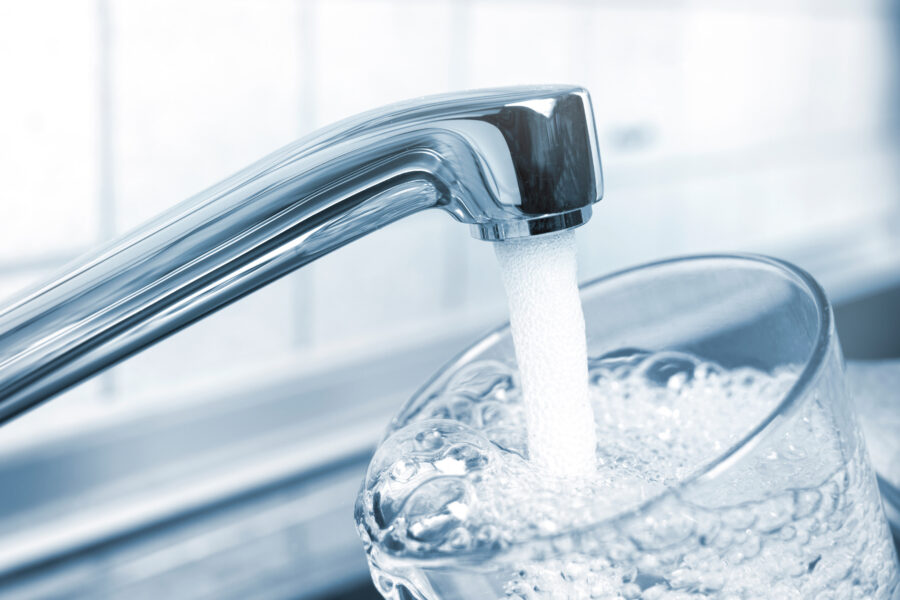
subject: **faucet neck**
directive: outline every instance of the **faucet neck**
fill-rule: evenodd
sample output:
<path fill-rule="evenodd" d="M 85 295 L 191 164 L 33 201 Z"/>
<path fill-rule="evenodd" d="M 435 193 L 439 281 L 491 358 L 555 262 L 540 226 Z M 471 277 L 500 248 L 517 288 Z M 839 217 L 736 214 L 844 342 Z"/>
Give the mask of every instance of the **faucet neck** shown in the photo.
<path fill-rule="evenodd" d="M 478 237 L 493 239 L 541 233 L 582 224 L 600 193 L 599 159 L 587 92 L 576 88 L 542 87 L 509 89 L 444 96 L 394 106 L 339 123 L 284 148 L 83 259 L 81 265 L 0 311 L 0 424 L 57 393 L 299 267 L 359 237 L 420 210 L 439 206 L 458 220 L 471 224 Z"/>

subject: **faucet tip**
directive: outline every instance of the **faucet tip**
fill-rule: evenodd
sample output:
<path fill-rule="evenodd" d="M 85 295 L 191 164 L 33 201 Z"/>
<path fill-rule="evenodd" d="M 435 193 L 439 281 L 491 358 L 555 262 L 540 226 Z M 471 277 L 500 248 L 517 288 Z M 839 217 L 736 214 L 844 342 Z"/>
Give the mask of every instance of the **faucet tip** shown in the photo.
<path fill-rule="evenodd" d="M 602 199 L 603 183 L 600 156 L 590 96 L 586 89 L 576 86 L 534 86 L 500 90 L 508 96 L 474 119 L 493 126 L 476 146 L 482 153 L 481 160 L 491 168 L 486 175 L 494 179 L 494 185 L 488 187 L 496 191 L 493 198 L 469 200 L 464 221 L 470 223 L 472 235 L 479 239 L 494 241 L 539 235 L 580 226 L 590 219 L 593 204 Z"/>

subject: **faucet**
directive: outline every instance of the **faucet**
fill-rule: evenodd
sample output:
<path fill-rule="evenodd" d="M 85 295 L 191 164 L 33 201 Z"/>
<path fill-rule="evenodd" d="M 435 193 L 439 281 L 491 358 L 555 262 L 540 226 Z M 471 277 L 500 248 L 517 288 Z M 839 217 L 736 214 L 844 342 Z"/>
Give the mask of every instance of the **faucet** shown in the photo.
<path fill-rule="evenodd" d="M 399 219 L 429 208 L 440 208 L 469 227 L 474 238 L 495 241 L 532 236 L 577 227 L 591 218 L 591 206 L 602 197 L 601 167 L 591 104 L 587 90 L 570 86 L 535 86 L 495 89 L 422 98 L 366 113 L 313 133 L 268 156 L 73 264 L 61 275 L 0 311 L 0 424 L 207 315 L 331 251 Z"/>

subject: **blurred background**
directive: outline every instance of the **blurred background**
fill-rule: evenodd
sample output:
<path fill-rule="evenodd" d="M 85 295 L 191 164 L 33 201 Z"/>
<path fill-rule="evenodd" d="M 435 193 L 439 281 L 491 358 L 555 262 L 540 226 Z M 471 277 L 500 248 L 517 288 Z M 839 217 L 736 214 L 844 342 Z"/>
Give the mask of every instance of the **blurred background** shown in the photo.
<path fill-rule="evenodd" d="M 0 304 L 65 267 L 65 263 L 319 126 L 392 101 L 453 90 L 527 83 L 576 83 L 592 93 L 607 186 L 591 222 L 579 230 L 581 280 L 647 261 L 691 252 L 753 251 L 788 259 L 811 271 L 830 293 L 848 358 L 900 357 L 900 3 L 895 0 L 431 0 L 41 0 L 0 2 Z M 504 298 L 491 248 L 441 212 L 415 215 L 321 259 L 64 394 L 0 430 L 0 596 L 30 598 L 375 598 L 352 520 L 352 504 L 372 448 L 393 413 L 436 368 L 505 316 Z"/>

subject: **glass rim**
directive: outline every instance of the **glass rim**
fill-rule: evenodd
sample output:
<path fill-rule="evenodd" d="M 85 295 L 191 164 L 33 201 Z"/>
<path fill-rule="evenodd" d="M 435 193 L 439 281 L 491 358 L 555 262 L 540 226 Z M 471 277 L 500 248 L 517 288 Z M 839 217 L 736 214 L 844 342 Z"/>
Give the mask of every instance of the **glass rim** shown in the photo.
<path fill-rule="evenodd" d="M 635 506 L 589 523 L 564 529 L 556 533 L 535 535 L 510 546 L 515 547 L 531 543 L 563 538 L 574 533 L 603 527 L 623 521 L 646 512 L 655 505 L 697 483 L 714 480 L 749 453 L 782 424 L 793 412 L 821 372 L 834 337 L 831 307 L 823 288 L 808 272 L 789 262 L 761 254 L 745 253 L 720 253 L 712 254 L 684 255 L 641 264 L 616 271 L 587 281 L 578 286 L 581 295 L 596 287 L 627 275 L 677 264 L 705 261 L 739 261 L 773 268 L 804 290 L 815 308 L 817 328 L 812 348 L 797 379 L 776 406 L 738 441 L 696 472 L 669 488 Z M 446 363 L 412 396 L 410 402 L 414 402 L 450 371 L 466 363 L 509 331 L 509 321 L 490 331 Z M 408 557 L 418 563 L 442 562 L 442 558 L 424 559 L 420 557 Z M 465 551 L 451 558 L 460 558 L 473 553 Z"/>

